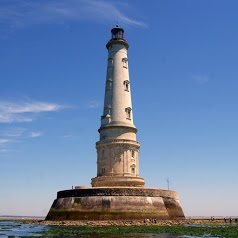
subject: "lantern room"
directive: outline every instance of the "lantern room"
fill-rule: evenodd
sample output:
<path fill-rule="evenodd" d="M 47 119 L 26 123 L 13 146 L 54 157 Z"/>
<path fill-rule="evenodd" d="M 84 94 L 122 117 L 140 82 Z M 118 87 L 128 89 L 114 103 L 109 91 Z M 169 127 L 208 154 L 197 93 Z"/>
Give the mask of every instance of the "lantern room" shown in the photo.
<path fill-rule="evenodd" d="M 123 29 L 118 26 L 120 25 L 116 25 L 116 27 L 111 30 L 112 35 L 112 39 L 119 39 L 117 38 L 121 39 L 124 39 L 124 30 Z"/>

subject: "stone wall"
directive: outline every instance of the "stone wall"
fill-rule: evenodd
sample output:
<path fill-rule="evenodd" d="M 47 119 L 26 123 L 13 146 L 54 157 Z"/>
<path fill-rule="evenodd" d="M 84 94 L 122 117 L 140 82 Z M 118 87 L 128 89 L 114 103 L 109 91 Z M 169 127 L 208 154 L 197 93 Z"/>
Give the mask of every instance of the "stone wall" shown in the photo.
<path fill-rule="evenodd" d="M 101 141 L 97 142 L 96 146 L 97 150 L 97 176 L 101 184 L 104 179 L 108 181 L 108 176 L 110 180 L 117 180 L 120 175 L 122 180 L 124 176 L 139 177 L 139 173 L 138 158 L 140 144 L 136 141 L 123 139 L 108 139 Z M 136 186 L 135 182 L 130 185 L 128 183 L 127 186 Z M 94 181 L 92 184 L 93 188 L 95 186 Z M 106 182 L 103 186 L 108 186 Z M 97 180 L 95 177 L 93 180 Z M 113 186 L 112 182 L 110 186 Z M 123 184 L 119 185 L 123 187 Z"/>
<path fill-rule="evenodd" d="M 78 189 L 62 191 L 58 192 L 57 198 L 54 202 L 45 220 L 125 220 L 132 219 L 130 220 L 155 219 L 178 219 L 185 218 L 178 199 L 178 194 L 174 191 L 163 190 L 159 189 L 119 188 L 90 188 L 88 189 Z"/>

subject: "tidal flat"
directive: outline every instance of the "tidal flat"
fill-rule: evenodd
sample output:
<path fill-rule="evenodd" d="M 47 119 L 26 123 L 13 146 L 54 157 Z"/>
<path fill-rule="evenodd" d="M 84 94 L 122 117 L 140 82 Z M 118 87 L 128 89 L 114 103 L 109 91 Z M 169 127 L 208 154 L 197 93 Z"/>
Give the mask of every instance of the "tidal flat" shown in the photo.
<path fill-rule="evenodd" d="M 162 221 L 157 224 L 147 224 L 135 225 L 128 222 L 123 226 L 119 226 L 112 222 L 113 225 L 106 225 L 106 223 L 102 226 L 95 226 L 94 222 L 88 224 L 85 221 L 84 226 L 75 225 L 78 224 L 67 221 L 63 222 L 54 222 L 54 225 L 44 221 L 17 220 L 17 221 L 12 220 L 10 221 L 0 221 L 0 238 L 11 237 L 52 237 L 57 238 L 55 237 L 94 238 L 122 238 L 126 237 L 131 238 L 153 238 L 195 238 L 204 237 L 215 238 L 219 237 L 228 238 L 238 238 L 238 225 L 235 223 L 225 223 L 221 221 L 217 222 L 199 221 L 188 222 L 185 220 L 178 225 L 173 225 L 179 222 L 169 221 Z"/>
<path fill-rule="evenodd" d="M 106 237 L 153 237 L 167 238 L 172 237 L 191 237 L 189 238 L 196 237 L 221 237 L 228 238 L 233 237 L 238 237 L 238 227 L 230 225 L 224 226 L 220 226 L 214 225 L 210 226 L 204 225 L 206 226 L 197 225 L 199 226 L 141 226 L 119 227 L 95 227 L 97 228 L 89 227 L 54 227 L 45 233 L 46 237 L 99 237 L 97 238 Z"/>

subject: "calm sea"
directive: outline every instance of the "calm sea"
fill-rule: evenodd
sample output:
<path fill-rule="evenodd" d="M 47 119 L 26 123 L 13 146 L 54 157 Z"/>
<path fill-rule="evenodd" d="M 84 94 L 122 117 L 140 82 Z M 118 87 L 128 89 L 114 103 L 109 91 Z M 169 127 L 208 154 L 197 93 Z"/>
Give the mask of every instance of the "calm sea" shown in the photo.
<path fill-rule="evenodd" d="M 49 227 L 41 225 L 37 225 L 23 224 L 19 221 L 0 221 L 0 238 L 12 236 L 10 237 L 34 236 L 41 236 L 36 232 L 41 232 L 49 229 Z"/>
<path fill-rule="evenodd" d="M 42 235 L 37 233 L 39 232 L 46 231 L 50 229 L 50 226 L 38 225 L 24 224 L 20 221 L 0 221 L 0 238 L 13 237 L 20 237 L 31 236 L 38 237 Z M 125 238 L 123 237 L 132 238 L 195 238 L 197 237 L 187 236 L 172 236 L 168 234 L 151 234 L 147 233 L 149 234 L 129 234 L 125 236 L 126 235 L 112 235 L 108 234 L 106 237 L 105 234 L 101 235 L 95 235 L 87 236 L 87 238 L 99 238 L 103 237 L 114 238 Z M 86 236 L 83 236 L 83 235 L 78 238 L 86 238 Z"/>

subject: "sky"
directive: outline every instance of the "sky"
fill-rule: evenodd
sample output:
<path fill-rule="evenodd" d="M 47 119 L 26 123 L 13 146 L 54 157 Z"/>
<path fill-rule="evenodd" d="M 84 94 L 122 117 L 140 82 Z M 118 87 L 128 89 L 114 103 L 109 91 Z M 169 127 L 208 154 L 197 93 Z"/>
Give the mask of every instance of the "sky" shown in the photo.
<path fill-rule="evenodd" d="M 146 187 L 168 189 L 167 179 L 169 179 L 169 189 L 175 190 L 179 193 L 180 201 L 186 216 L 238 216 L 237 191 L 238 175 L 238 66 L 238 26 L 238 0 L 123 0 L 119 1 L 107 0 L 0 0 L 0 215 L 14 215 L 45 216 L 50 208 L 59 191 L 82 185 L 90 187 L 91 178 L 96 177 L 96 153 L 95 144 L 99 139 L 98 130 L 103 109 L 104 93 L 106 76 L 107 50 L 105 46 L 111 36 L 110 30 L 118 23 L 125 31 L 125 37 L 130 46 L 128 51 L 134 122 L 138 130 L 137 139 L 141 143 L 140 156 L 140 176 L 145 179 Z"/>

